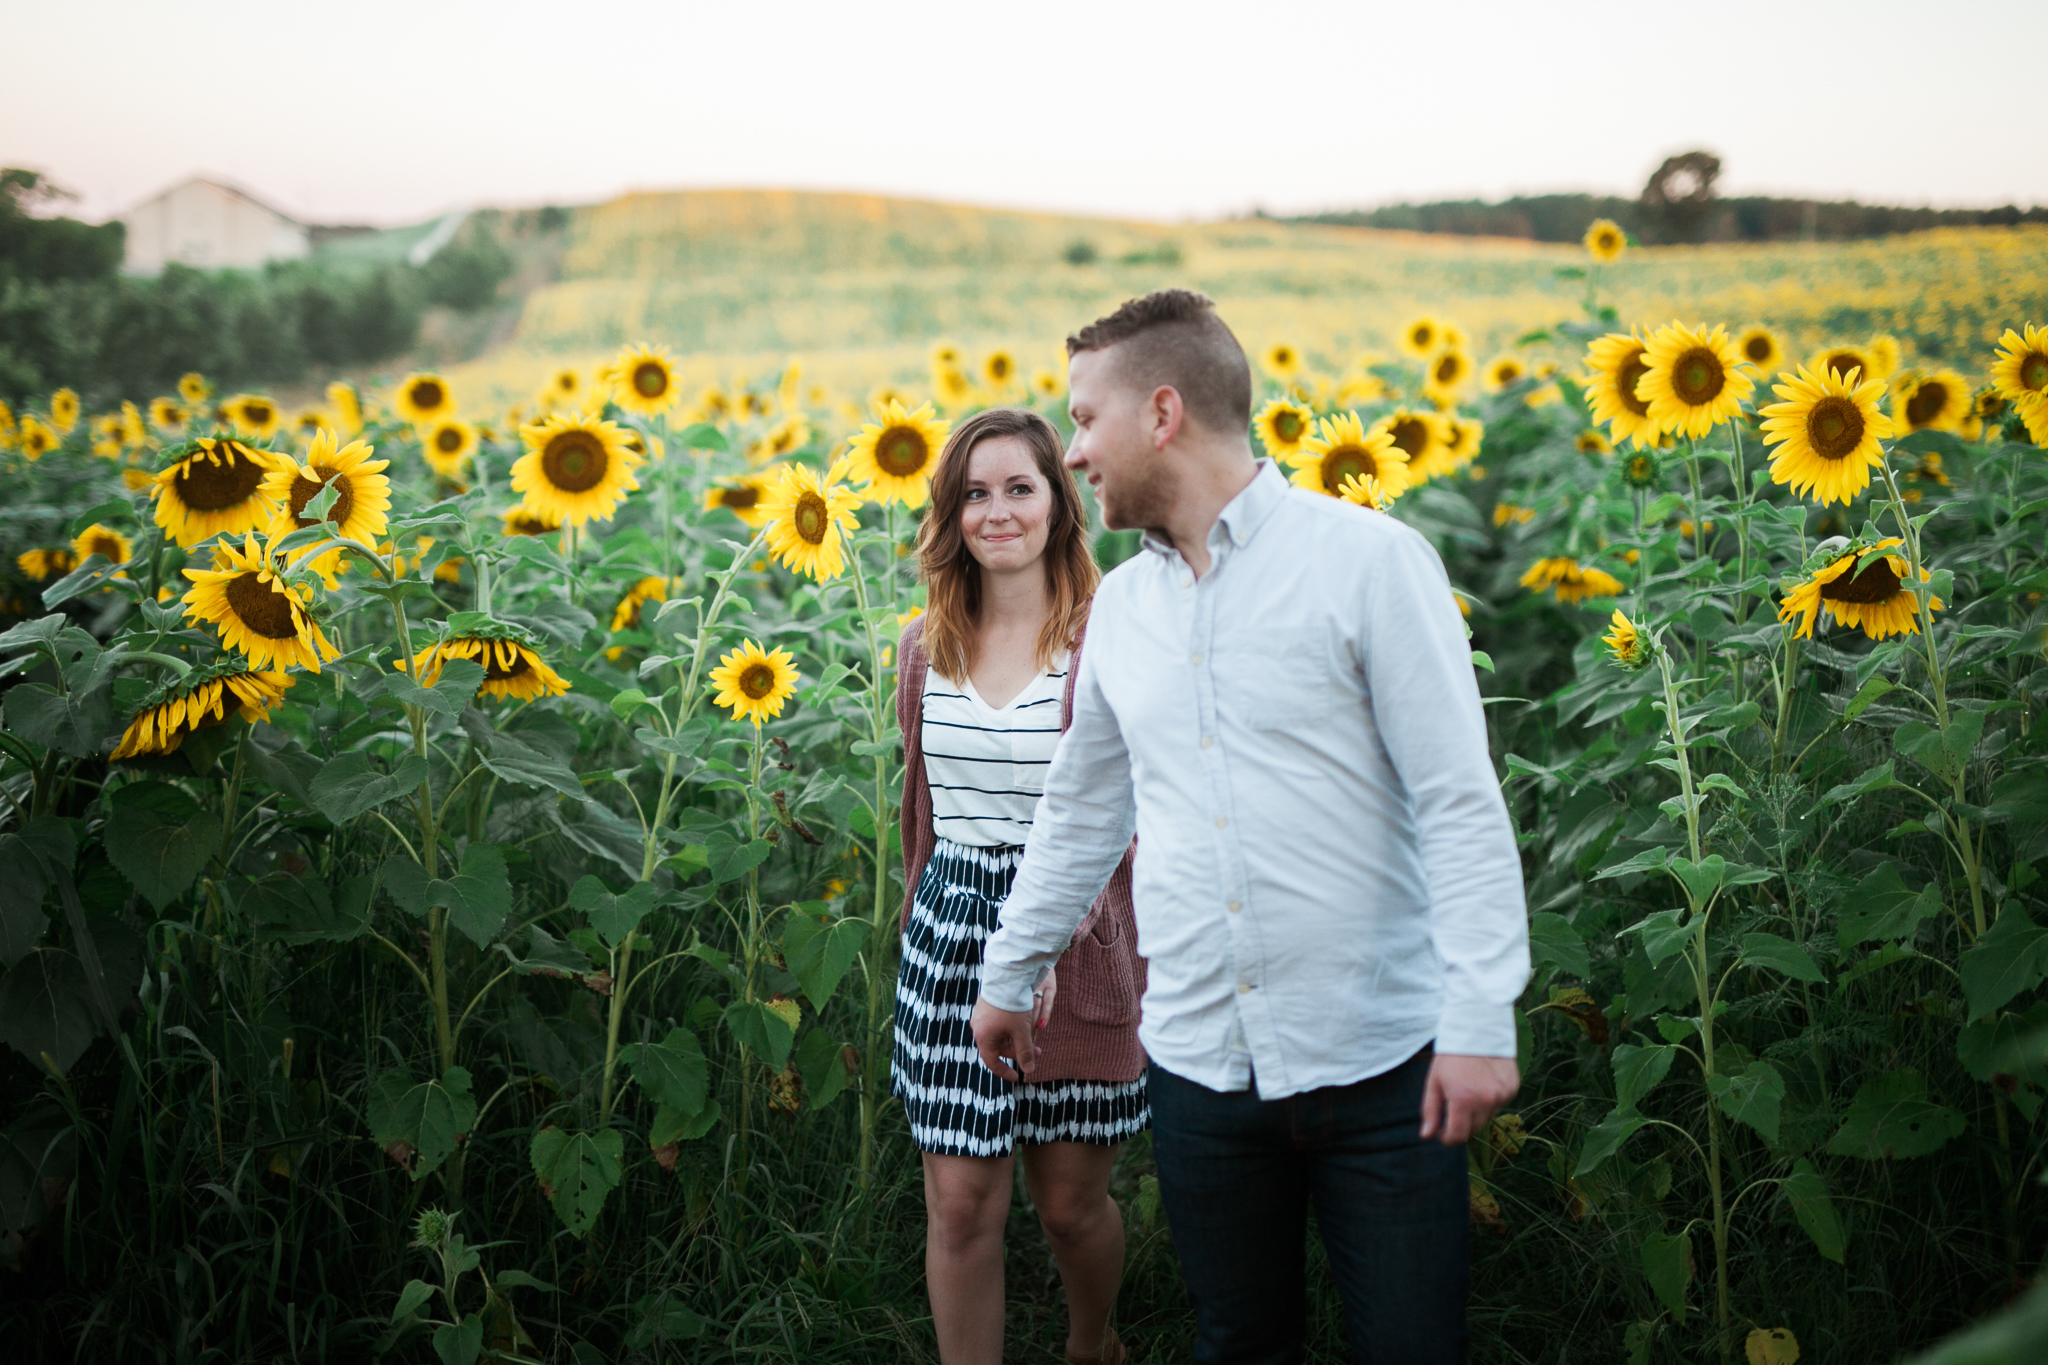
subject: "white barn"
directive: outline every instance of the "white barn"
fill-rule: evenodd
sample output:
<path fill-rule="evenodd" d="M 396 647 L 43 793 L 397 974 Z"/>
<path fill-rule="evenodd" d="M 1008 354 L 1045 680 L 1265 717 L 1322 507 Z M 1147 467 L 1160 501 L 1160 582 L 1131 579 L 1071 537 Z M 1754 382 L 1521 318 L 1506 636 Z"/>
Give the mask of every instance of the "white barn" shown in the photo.
<path fill-rule="evenodd" d="M 126 225 L 124 273 L 158 274 L 171 262 L 207 269 L 256 268 L 272 260 L 305 257 L 310 251 L 310 228 L 241 190 L 211 179 L 195 176 L 137 205 L 121 218 Z"/>

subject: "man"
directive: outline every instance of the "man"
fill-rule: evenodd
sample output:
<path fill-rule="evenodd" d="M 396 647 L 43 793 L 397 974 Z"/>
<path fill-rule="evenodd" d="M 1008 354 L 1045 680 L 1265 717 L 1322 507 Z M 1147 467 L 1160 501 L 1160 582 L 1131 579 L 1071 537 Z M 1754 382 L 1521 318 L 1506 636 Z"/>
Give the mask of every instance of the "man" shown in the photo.
<path fill-rule="evenodd" d="M 1249 447 L 1251 375 L 1241 346 L 1204 296 L 1174 289 L 1133 301 L 1070 338 L 1071 467 L 1085 472 L 1110 527 L 1144 530 L 1144 551 L 1106 576 L 1096 597 L 1069 730 L 1050 769 L 1020 871 L 986 951 L 973 1028 L 983 1062 L 1013 1080 L 1032 1071 L 1031 994 L 1137 833 L 1135 901 L 1139 949 L 1150 961 L 1142 1014 L 1160 1191 L 1197 1311 L 1197 1362 L 1287 1362 L 1304 1358 L 1304 1229 L 1311 1204 L 1344 1301 L 1355 1360 L 1423 1365 L 1464 1359 L 1468 1265 L 1466 1143 L 1518 1090 L 1514 1004 L 1530 972 L 1519 856 L 1493 767 L 1465 634 L 1441 562 L 1424 537 L 1394 518 L 1292 486 Z"/>

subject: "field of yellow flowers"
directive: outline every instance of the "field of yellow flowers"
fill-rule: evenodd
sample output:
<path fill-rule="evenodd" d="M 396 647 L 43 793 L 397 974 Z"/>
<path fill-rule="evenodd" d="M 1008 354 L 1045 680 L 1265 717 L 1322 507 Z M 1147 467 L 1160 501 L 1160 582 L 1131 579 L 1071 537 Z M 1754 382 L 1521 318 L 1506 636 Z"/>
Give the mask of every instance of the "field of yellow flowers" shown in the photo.
<path fill-rule="evenodd" d="M 1437 544 L 1466 615 L 1525 860 L 1537 969 L 1521 1007 L 1522 1098 L 1471 1146 L 1477 1360 L 1890 1360 L 1996 1308 L 2039 1277 L 2048 1045 L 2048 750 L 2032 718 L 2048 675 L 2048 333 L 2037 326 L 2048 235 L 1990 230 L 1827 250 L 1834 289 L 1768 279 L 1741 251 L 1641 253 L 1597 223 L 1580 254 L 1414 243 L 1448 285 L 1436 302 L 1381 291 L 1401 260 L 1358 251 L 1342 231 L 1233 224 L 1077 240 L 1068 221 L 902 223 L 902 206 L 795 196 L 766 224 L 753 200 L 628 200 L 582 228 L 566 278 L 527 302 L 525 338 L 606 350 L 596 362 L 526 358 L 325 392 L 302 409 L 190 375 L 174 391 L 90 411 L 67 389 L 2 413 L 0 736 L 0 1237 L 20 1339 L 55 1359 L 926 1360 L 918 1170 L 886 1077 L 901 882 L 892 644 L 920 603 L 907 551 L 950 423 L 988 404 L 1031 404 L 1064 422 L 1057 336 L 1134 277 L 1209 285 L 1252 348 L 1261 386 L 1251 439 L 1303 488 L 1408 520 Z M 1134 1232 L 1122 1330 L 1144 1360 L 1185 1359 L 1191 1326 L 1142 1140 L 1122 1153 L 1114 1188 Z M 1038 1360 L 1061 1338 L 1056 1283 L 1030 1233 L 1013 1246 L 1013 1349 Z M 808 280 L 711 303 L 720 241 L 817 254 Z M 860 349 L 885 297 L 972 336 L 1012 321 L 1016 344 Z M 1319 1359 L 1343 1359 L 1334 1294 L 1318 1285 Z M 1290 270 L 1323 282 L 1288 311 L 1271 279 Z M 1265 273 L 1265 304 L 1234 311 L 1230 282 Z M 876 253 L 904 256 L 896 284 L 868 279 Z"/>

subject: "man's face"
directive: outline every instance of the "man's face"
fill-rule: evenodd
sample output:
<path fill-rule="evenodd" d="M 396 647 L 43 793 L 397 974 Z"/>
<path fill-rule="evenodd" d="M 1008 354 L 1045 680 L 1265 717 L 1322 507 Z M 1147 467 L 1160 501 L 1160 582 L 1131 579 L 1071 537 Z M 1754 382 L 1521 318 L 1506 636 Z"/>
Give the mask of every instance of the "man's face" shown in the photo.
<path fill-rule="evenodd" d="M 1108 529 L 1163 529 L 1172 497 L 1172 475 L 1157 440 L 1157 416 L 1147 395 L 1120 379 L 1114 347 L 1074 354 L 1069 363 L 1069 406 L 1074 432 L 1065 457 L 1067 467 L 1082 472 L 1095 494 Z"/>

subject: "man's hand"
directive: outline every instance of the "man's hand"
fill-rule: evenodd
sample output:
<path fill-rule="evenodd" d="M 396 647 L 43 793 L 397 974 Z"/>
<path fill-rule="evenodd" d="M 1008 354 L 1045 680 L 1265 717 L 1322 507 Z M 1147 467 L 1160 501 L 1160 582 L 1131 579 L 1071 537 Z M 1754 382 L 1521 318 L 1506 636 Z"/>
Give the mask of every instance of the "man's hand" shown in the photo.
<path fill-rule="evenodd" d="M 1460 1146 L 1485 1127 L 1492 1117 L 1518 1093 L 1520 1075 L 1512 1058 L 1437 1053 L 1433 1058 L 1426 1083 L 1422 1106 L 1421 1138 L 1437 1137 L 1446 1146 Z M 976 1035 L 980 1036 L 978 1005 L 976 1015 Z"/>
<path fill-rule="evenodd" d="M 1035 1050 L 1032 1037 L 1034 1022 L 1032 1011 L 1013 1012 L 999 1009 L 981 998 L 975 1005 L 970 1022 L 977 1049 L 984 1065 L 997 1076 L 1013 1081 L 1025 1081 L 1035 1066 Z M 1006 1058 L 1014 1058 L 1017 1065 L 1013 1066 Z"/>

